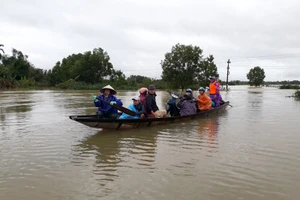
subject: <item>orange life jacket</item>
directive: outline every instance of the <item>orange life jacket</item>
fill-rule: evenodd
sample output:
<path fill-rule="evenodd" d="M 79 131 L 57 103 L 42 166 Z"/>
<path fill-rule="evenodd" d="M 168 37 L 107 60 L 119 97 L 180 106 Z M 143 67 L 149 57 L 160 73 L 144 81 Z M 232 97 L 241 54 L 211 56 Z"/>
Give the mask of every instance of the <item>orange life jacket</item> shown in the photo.
<path fill-rule="evenodd" d="M 215 94 L 216 94 L 217 87 L 215 83 L 216 83 L 216 81 L 212 83 L 211 82 L 209 87 L 210 91 L 210 94 L 214 95 Z"/>
<path fill-rule="evenodd" d="M 210 89 L 210 94 L 213 95 L 215 95 L 218 91 L 219 93 L 220 85 L 218 81 L 214 81 L 212 84 L 211 82 L 209 87 Z"/>

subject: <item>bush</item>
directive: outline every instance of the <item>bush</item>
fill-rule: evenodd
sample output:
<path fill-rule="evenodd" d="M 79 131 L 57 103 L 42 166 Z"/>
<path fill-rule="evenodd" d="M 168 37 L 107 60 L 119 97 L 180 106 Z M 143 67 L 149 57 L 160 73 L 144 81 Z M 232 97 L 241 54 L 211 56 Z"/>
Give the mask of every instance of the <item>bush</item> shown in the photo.
<path fill-rule="evenodd" d="M 282 85 L 278 88 L 281 89 L 300 89 L 300 86 L 298 85 L 293 85 L 287 84 L 289 85 Z"/>
<path fill-rule="evenodd" d="M 19 88 L 26 88 L 30 87 L 35 86 L 35 80 L 33 79 L 28 79 L 25 77 L 23 78 L 20 79 L 22 80 L 17 81 L 17 84 Z"/>
<path fill-rule="evenodd" d="M 295 97 L 300 98 L 300 91 L 296 91 L 295 93 Z"/>
<path fill-rule="evenodd" d="M 4 79 L 0 78 L 0 89 L 10 89 L 17 88 L 17 83 L 14 79 L 8 80 L 10 79 Z"/>

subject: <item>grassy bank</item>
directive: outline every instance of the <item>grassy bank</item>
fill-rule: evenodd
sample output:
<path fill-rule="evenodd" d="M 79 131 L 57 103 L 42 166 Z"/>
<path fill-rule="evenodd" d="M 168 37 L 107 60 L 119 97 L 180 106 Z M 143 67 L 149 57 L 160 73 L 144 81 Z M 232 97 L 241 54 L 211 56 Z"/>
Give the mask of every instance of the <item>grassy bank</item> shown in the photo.
<path fill-rule="evenodd" d="M 291 85 L 287 84 L 289 85 L 282 85 L 278 88 L 281 89 L 300 89 L 300 86 L 298 85 Z"/>
<path fill-rule="evenodd" d="M 51 87 L 44 83 L 38 83 L 36 82 L 32 79 L 28 79 L 24 78 L 20 80 L 8 79 L 6 79 L 0 78 L 0 90 L 12 90 L 16 89 L 20 90 L 33 90 L 38 89 L 36 90 L 45 89 L 50 89 Z"/>

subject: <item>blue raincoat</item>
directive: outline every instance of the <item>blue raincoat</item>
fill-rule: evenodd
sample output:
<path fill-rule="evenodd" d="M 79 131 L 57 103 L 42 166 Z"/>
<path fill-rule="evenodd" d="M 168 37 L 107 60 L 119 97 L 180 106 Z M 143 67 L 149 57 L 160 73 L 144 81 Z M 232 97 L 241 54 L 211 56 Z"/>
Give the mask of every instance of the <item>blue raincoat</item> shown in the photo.
<path fill-rule="evenodd" d="M 99 100 L 96 102 L 94 102 L 95 107 L 98 107 L 98 111 L 100 111 L 106 114 L 111 113 L 113 113 L 118 114 L 118 110 L 113 107 L 112 106 L 105 103 Z M 117 98 L 113 95 L 109 95 L 108 97 L 104 97 L 106 96 L 102 94 L 103 95 L 100 95 L 96 98 L 102 99 L 108 102 L 114 101 L 120 106 L 124 105 L 123 104 L 120 99 Z"/>

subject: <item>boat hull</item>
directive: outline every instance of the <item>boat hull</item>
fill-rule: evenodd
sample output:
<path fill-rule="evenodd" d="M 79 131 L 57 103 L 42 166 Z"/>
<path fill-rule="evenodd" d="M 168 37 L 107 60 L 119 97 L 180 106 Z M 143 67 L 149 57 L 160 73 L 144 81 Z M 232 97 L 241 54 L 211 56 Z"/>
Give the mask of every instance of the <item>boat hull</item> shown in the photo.
<path fill-rule="evenodd" d="M 212 115 L 217 114 L 224 111 L 229 105 L 229 102 L 225 102 L 224 104 L 219 107 L 215 108 L 211 110 L 200 112 L 192 115 L 161 118 L 156 118 L 134 119 L 99 119 L 98 120 L 97 115 L 85 115 L 69 116 L 70 119 L 83 124 L 90 127 L 94 128 L 98 128 L 114 130 L 123 129 L 129 129 L 159 125 L 176 123 L 184 121 L 191 120 L 196 118 L 209 116 Z"/>

